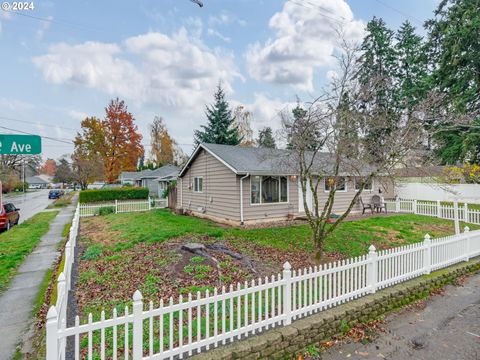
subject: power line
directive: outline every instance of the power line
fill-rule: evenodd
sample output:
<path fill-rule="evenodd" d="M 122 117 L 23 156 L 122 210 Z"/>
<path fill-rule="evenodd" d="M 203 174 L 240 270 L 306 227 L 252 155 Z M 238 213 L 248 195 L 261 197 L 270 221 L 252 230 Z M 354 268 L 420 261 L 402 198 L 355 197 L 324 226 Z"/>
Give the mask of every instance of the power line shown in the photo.
<path fill-rule="evenodd" d="M 15 118 L 0 116 L 0 119 L 3 119 L 8 121 L 12 121 L 29 124 L 38 125 L 42 125 L 35 122 L 23 120 L 22 120 Z M 65 130 L 78 131 L 78 129 L 71 128 L 58 126 L 59 125 L 55 125 L 57 128 Z"/>
<path fill-rule="evenodd" d="M 348 20 L 342 17 L 344 19 L 342 20 L 341 20 L 329 15 L 326 15 L 323 11 L 322 13 L 322 9 L 326 9 L 315 4 L 311 3 L 307 1 L 305 2 L 314 7 L 306 6 L 304 2 L 302 2 L 294 0 L 289 0 L 291 3 L 304 7 L 308 9 L 312 9 L 317 11 L 319 15 L 320 15 L 333 21 L 339 24 L 339 25 L 343 25 L 346 23 L 351 22 L 351 20 Z"/>
<path fill-rule="evenodd" d="M 410 18 L 420 25 L 423 26 L 423 21 L 413 16 L 398 9 L 394 7 L 379 0 L 374 0 L 385 7 L 389 8 L 394 11 L 406 17 Z"/>
<path fill-rule="evenodd" d="M 73 141 L 71 140 L 63 139 L 59 138 L 55 138 L 46 136 L 39 136 L 42 138 L 48 140 L 55 141 L 68 144 L 73 144 Z M 0 126 L 0 128 L 11 131 L 18 132 L 23 134 L 32 135 L 37 135 L 39 134 L 34 134 L 20 130 L 16 129 L 8 128 L 9 127 Z"/>

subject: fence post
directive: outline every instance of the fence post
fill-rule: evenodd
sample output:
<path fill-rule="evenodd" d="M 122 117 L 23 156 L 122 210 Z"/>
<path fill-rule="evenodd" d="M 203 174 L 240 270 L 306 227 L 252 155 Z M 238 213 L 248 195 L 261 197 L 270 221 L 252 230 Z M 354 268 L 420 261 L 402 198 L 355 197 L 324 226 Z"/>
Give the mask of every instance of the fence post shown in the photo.
<path fill-rule="evenodd" d="M 151 208 L 151 199 L 149 195 L 148 200 L 148 209 L 150 212 Z"/>
<path fill-rule="evenodd" d="M 118 200 L 115 200 L 115 212 L 117 215 L 118 211 Z"/>
<path fill-rule="evenodd" d="M 132 360 L 141 360 L 143 356 L 143 320 L 142 316 L 143 308 L 143 297 L 139 290 L 136 290 L 133 296 L 133 353 Z"/>
<path fill-rule="evenodd" d="M 440 200 L 437 200 L 437 218 L 441 218 L 441 204 Z"/>
<path fill-rule="evenodd" d="M 464 203 L 464 219 L 463 219 L 465 223 L 469 222 L 468 209 L 468 204 L 466 203 Z"/>
<path fill-rule="evenodd" d="M 413 201 L 413 213 L 416 214 L 417 214 L 417 201 L 415 198 Z"/>
<path fill-rule="evenodd" d="M 283 264 L 283 280 L 285 281 L 285 285 L 283 287 L 283 313 L 285 316 L 283 323 L 285 326 L 291 324 L 291 317 L 292 319 L 291 313 L 292 309 L 291 308 L 291 289 L 292 283 L 291 279 L 292 277 L 291 266 L 288 261 Z"/>
<path fill-rule="evenodd" d="M 466 238 L 466 254 L 465 261 L 469 261 L 470 253 L 471 245 L 470 247 L 471 238 L 469 235 L 470 228 L 467 226 L 464 227 L 464 231 Z"/>
<path fill-rule="evenodd" d="M 58 315 L 55 306 L 51 306 L 47 314 L 46 321 L 46 360 L 58 360 Z"/>
<path fill-rule="evenodd" d="M 459 216 L 459 212 L 458 203 L 456 200 L 453 202 L 454 212 L 454 218 L 455 234 L 460 234 Z"/>
<path fill-rule="evenodd" d="M 400 199 L 397 197 L 395 200 L 395 212 L 398 213 L 400 212 Z"/>
<path fill-rule="evenodd" d="M 426 274 L 430 274 L 431 270 L 431 238 L 429 234 L 427 233 L 424 238 L 424 243 L 423 241 L 424 249 L 424 273 Z"/>
<path fill-rule="evenodd" d="M 377 283 L 376 285 L 377 279 L 377 261 L 378 255 L 376 251 L 375 245 L 371 245 L 369 248 L 368 259 L 369 261 L 367 267 L 367 284 L 370 289 L 370 293 L 375 293 L 376 291 Z"/>

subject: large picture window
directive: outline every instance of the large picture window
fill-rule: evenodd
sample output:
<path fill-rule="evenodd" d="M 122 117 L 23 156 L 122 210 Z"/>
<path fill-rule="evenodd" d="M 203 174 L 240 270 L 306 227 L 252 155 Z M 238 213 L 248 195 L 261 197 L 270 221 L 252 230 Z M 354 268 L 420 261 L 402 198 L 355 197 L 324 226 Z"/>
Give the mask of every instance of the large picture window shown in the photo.
<path fill-rule="evenodd" d="M 364 186 L 364 191 L 372 191 L 373 187 L 373 182 L 371 178 L 368 180 L 362 177 L 356 177 L 355 180 L 355 190 L 357 191 L 361 189 L 362 184 L 366 184 Z"/>
<path fill-rule="evenodd" d="M 346 187 L 346 178 L 344 177 L 339 176 L 337 177 L 325 177 L 324 182 L 324 190 L 327 192 L 331 191 L 334 187 L 336 187 L 336 191 L 342 192 L 347 190 Z"/>
<path fill-rule="evenodd" d="M 251 204 L 284 203 L 288 202 L 288 182 L 287 177 L 281 176 L 251 176 Z"/>

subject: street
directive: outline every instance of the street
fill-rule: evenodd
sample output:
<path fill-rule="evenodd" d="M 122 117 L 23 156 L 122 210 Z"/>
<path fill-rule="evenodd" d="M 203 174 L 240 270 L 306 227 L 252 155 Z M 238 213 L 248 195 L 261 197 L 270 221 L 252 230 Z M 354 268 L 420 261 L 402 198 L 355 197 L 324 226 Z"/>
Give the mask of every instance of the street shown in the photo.
<path fill-rule="evenodd" d="M 379 334 L 374 341 L 365 345 L 358 343 L 347 343 L 334 346 L 322 354 L 321 360 L 360 359 L 393 359 L 450 360 L 480 360 L 480 271 L 474 275 L 468 278 L 462 286 L 446 286 L 444 294 L 430 298 L 423 309 L 405 310 L 387 317 L 386 322 L 386 331 Z"/>
<path fill-rule="evenodd" d="M 24 195 L 7 195 L 3 197 L 3 202 L 10 202 L 14 204 L 17 208 L 20 208 L 20 223 L 26 220 L 45 209 L 53 200 L 48 199 L 48 190 L 40 190 L 29 192 Z"/>

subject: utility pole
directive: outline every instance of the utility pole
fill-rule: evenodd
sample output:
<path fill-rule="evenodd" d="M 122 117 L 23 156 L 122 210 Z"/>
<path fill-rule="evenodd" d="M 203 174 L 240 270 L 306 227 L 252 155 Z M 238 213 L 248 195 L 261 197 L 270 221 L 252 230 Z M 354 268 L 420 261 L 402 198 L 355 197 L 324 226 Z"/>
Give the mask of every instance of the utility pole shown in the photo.
<path fill-rule="evenodd" d="M 26 180 L 25 171 L 25 156 L 23 156 L 22 169 L 22 180 L 23 192 L 25 196 L 25 190 L 26 192 L 25 185 L 25 178 Z"/>

